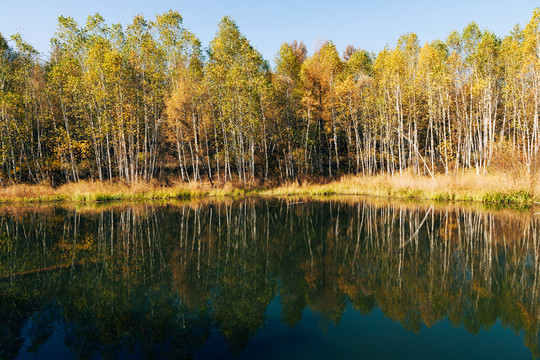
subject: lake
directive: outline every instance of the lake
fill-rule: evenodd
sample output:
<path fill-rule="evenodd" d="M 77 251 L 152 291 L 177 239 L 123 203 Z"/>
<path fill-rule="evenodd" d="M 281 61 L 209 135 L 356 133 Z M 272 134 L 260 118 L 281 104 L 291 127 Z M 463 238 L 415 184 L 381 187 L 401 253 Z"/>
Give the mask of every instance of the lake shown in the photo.
<path fill-rule="evenodd" d="M 349 359 L 353 358 L 402 359 L 526 359 L 539 357 L 540 301 L 540 217 L 531 211 L 498 210 L 462 205 L 405 202 L 357 197 L 340 197 L 317 200 L 290 198 L 207 199 L 193 202 L 48 206 L 5 206 L 0 209 L 0 359 L 114 358 L 261 359 Z"/>

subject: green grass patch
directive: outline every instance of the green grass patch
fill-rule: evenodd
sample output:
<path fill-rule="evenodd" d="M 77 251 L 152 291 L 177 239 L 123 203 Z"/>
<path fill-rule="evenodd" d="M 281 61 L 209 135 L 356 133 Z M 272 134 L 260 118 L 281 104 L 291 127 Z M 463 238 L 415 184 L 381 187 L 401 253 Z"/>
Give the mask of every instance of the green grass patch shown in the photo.
<path fill-rule="evenodd" d="M 483 203 L 511 204 L 520 204 L 531 203 L 533 196 L 526 190 L 517 190 L 519 191 L 507 192 L 509 193 L 494 191 L 496 192 L 487 192 L 483 194 L 481 201 Z"/>
<path fill-rule="evenodd" d="M 404 198 L 415 199 L 417 199 L 426 198 L 426 197 L 423 191 L 419 189 L 403 188 L 404 189 L 400 189 L 396 192 L 396 196 Z"/>
<path fill-rule="evenodd" d="M 436 192 L 432 197 L 433 200 L 438 201 L 452 201 L 456 200 L 456 194 L 451 192 Z"/>

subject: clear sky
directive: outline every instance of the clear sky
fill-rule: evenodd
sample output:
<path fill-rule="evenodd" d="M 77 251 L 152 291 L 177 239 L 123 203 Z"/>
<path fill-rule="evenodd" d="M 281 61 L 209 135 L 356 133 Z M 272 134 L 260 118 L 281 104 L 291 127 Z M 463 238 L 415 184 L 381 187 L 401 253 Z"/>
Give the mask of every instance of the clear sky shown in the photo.
<path fill-rule="evenodd" d="M 453 30 L 461 30 L 472 21 L 476 21 L 482 29 L 486 28 L 501 36 L 506 35 L 516 23 L 523 25 L 530 20 L 534 7 L 540 7 L 540 0 L 516 0 L 512 1 L 492 0 L 462 0 L 444 1 L 430 0 L 410 1 L 388 0 L 355 1 L 337 0 L 332 1 L 262 0 L 235 0 L 231 1 L 217 0 L 89 0 L 85 1 L 71 0 L 0 0 L 0 33 L 7 38 L 17 32 L 21 33 L 24 39 L 35 47 L 47 57 L 50 39 L 55 33 L 58 15 L 71 16 L 80 24 L 84 24 L 88 15 L 99 12 L 109 24 L 119 22 L 125 25 L 131 21 L 135 15 L 142 14 L 150 20 L 154 15 L 171 9 L 179 11 L 183 18 L 185 27 L 196 34 L 206 47 L 215 34 L 220 18 L 229 14 L 237 23 L 241 31 L 271 64 L 281 43 L 295 40 L 304 41 L 310 54 L 316 45 L 331 39 L 341 53 L 348 44 L 374 52 L 380 51 L 387 45 L 394 46 L 399 36 L 407 32 L 416 32 L 422 44 L 437 39 L 443 39 Z"/>

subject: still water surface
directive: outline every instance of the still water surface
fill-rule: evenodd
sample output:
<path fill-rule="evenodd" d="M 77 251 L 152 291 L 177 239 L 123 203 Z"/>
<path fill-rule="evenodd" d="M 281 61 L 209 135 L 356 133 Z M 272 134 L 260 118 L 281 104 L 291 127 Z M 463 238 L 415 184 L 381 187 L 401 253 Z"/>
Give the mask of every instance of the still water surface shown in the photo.
<path fill-rule="evenodd" d="M 446 205 L 383 202 L 360 198 L 321 200 L 254 199 L 160 204 L 115 205 L 77 208 L 1 208 L 0 213 L 0 359 L 136 358 L 313 359 L 343 358 L 525 359 L 539 357 L 540 301 L 540 217 L 528 212 L 498 211 Z"/>

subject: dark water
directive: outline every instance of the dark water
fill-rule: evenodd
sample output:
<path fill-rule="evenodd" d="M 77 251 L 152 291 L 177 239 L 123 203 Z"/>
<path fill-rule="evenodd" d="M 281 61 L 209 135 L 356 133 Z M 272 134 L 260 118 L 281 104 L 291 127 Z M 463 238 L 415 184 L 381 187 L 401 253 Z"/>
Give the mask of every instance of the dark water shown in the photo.
<path fill-rule="evenodd" d="M 138 358 L 311 359 L 343 358 L 525 359 L 539 357 L 540 304 L 539 300 L 540 250 L 540 217 L 527 212 L 491 211 L 469 207 L 375 202 L 357 197 L 324 201 L 270 199 L 152 205 L 121 205 L 93 208 L 3 208 L 0 212 L 0 359 Z"/>

